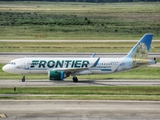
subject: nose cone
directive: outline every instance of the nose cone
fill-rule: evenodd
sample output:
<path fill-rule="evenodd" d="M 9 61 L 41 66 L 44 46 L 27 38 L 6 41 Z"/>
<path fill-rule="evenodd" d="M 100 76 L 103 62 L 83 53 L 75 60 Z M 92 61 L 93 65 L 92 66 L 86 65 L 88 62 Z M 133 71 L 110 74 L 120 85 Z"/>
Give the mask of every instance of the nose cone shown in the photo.
<path fill-rule="evenodd" d="M 3 66 L 2 70 L 6 72 L 11 73 L 13 72 L 10 66 L 8 65 L 4 65 L 6 66 Z"/>
<path fill-rule="evenodd" d="M 6 72 L 10 69 L 7 67 L 7 65 L 6 65 L 4 66 L 3 66 L 2 70 Z"/>

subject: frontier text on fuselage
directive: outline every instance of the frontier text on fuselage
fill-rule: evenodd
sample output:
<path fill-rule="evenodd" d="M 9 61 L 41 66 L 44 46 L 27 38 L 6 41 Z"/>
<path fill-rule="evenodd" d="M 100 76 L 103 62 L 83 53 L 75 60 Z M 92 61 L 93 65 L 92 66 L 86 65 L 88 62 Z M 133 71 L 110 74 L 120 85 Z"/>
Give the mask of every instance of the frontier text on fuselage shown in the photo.
<path fill-rule="evenodd" d="M 76 68 L 81 68 L 88 67 L 90 63 L 88 60 L 56 60 L 58 61 L 52 60 L 47 61 L 45 60 L 32 60 L 31 66 L 29 67 L 33 68 L 37 66 L 39 68 L 47 68 L 45 67 L 52 68 L 64 68 L 62 67 L 69 68 L 67 67 Z"/>

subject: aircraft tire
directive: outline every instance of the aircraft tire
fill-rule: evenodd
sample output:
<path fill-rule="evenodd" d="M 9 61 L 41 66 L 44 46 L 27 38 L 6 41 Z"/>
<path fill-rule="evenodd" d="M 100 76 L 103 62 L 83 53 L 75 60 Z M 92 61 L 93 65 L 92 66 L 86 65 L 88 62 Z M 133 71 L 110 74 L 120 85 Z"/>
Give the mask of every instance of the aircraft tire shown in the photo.
<path fill-rule="evenodd" d="M 25 76 L 23 76 L 22 81 L 23 82 L 25 82 Z"/>
<path fill-rule="evenodd" d="M 76 82 L 74 83 L 78 82 L 78 78 L 77 77 L 73 77 L 73 82 Z"/>

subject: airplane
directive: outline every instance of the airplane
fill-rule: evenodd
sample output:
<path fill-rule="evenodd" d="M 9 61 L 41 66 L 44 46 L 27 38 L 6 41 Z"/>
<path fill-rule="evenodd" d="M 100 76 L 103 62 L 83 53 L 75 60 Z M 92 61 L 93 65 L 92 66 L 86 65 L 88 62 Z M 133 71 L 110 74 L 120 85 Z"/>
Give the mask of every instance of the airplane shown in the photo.
<path fill-rule="evenodd" d="M 71 76 L 73 77 L 73 82 L 78 82 L 78 80 L 77 76 L 79 75 L 100 74 L 107 74 L 119 72 L 129 70 L 136 68 L 153 64 L 156 64 L 156 58 L 152 59 L 148 59 L 148 54 L 150 50 L 150 47 L 152 42 L 153 34 L 148 33 L 144 35 L 130 51 L 126 56 L 119 58 L 97 58 L 95 57 L 96 53 L 92 53 L 94 54 L 89 58 L 42 58 L 38 57 L 22 58 L 15 59 L 10 62 L 4 66 L 2 67 L 3 71 L 10 73 L 16 74 L 20 74 L 24 77 L 22 77 L 22 82 L 25 82 L 25 76 L 28 74 L 48 74 L 49 80 L 63 80 L 68 77 Z"/>

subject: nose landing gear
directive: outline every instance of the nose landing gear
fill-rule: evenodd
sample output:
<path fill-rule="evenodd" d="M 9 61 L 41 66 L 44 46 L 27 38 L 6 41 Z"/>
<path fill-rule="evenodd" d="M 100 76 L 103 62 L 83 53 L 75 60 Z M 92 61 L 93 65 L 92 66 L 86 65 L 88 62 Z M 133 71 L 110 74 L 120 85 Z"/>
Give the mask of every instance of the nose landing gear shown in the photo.
<path fill-rule="evenodd" d="M 22 82 L 25 82 L 25 76 L 22 77 Z"/>

